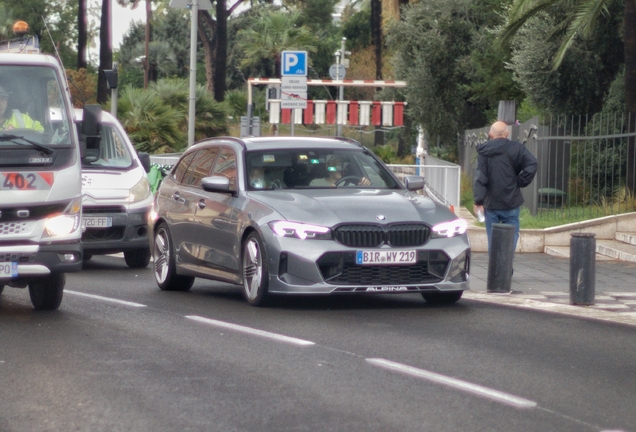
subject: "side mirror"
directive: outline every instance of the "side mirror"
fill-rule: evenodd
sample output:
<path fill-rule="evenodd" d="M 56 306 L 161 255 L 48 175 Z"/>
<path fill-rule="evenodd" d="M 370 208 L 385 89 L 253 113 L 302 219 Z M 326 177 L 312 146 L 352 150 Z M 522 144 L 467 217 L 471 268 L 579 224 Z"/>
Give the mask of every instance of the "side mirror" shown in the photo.
<path fill-rule="evenodd" d="M 424 177 L 412 175 L 407 175 L 404 179 L 404 184 L 408 191 L 417 191 L 423 189 L 425 185 L 425 181 Z"/>
<path fill-rule="evenodd" d="M 203 190 L 207 192 L 228 193 L 234 193 L 230 189 L 230 181 L 227 177 L 219 176 L 214 176 L 210 177 L 202 178 L 201 185 Z"/>
<path fill-rule="evenodd" d="M 78 132 L 80 139 L 80 153 L 84 162 L 93 162 L 100 158 L 101 132 L 101 128 L 102 122 L 101 118 L 102 108 L 100 105 L 92 104 L 94 105 L 85 105 L 83 109 L 83 117 L 81 125 L 78 128 Z"/>
<path fill-rule="evenodd" d="M 149 153 L 145 152 L 140 152 L 139 151 L 138 156 L 142 165 L 142 166 L 146 172 L 147 173 L 149 173 L 151 168 L 151 161 Z"/>

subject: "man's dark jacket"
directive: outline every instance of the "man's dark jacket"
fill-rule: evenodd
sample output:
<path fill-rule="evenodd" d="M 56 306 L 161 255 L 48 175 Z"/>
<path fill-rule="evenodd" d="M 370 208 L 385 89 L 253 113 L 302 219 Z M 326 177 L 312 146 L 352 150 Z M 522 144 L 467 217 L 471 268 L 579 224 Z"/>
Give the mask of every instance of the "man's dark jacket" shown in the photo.
<path fill-rule="evenodd" d="M 521 206 L 524 201 L 520 188 L 528 186 L 532 181 L 536 173 L 538 165 L 537 160 L 522 143 L 503 138 L 497 138 L 477 146 L 478 158 L 478 165 L 475 172 L 473 188 L 474 204 L 483 206 L 488 209 L 499 210 L 510 210 Z"/>

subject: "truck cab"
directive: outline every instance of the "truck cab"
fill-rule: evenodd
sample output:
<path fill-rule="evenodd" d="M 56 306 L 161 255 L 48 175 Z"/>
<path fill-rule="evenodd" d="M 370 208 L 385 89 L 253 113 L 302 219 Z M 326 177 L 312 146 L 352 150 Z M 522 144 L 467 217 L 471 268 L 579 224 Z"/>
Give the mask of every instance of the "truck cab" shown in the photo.
<path fill-rule="evenodd" d="M 57 309 L 62 301 L 66 273 L 80 271 L 82 267 L 81 221 L 82 217 L 81 159 L 83 150 L 75 125 L 75 117 L 65 75 L 60 62 L 54 57 L 38 53 L 36 38 L 24 37 L 0 43 L 0 293 L 7 287 L 28 288 L 31 301 L 35 309 Z M 98 125 L 94 124 L 86 129 L 87 135 L 95 134 Z"/>

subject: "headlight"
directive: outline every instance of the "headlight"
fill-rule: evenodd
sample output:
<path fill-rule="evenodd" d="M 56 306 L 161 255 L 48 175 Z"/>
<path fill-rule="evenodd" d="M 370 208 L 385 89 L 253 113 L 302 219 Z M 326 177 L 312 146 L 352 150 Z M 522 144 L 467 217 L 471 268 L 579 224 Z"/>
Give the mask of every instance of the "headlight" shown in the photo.
<path fill-rule="evenodd" d="M 129 194 L 129 202 L 133 203 L 144 200 L 146 198 L 151 195 L 150 187 L 148 179 L 144 176 L 137 184 L 130 189 Z"/>
<path fill-rule="evenodd" d="M 46 234 L 50 237 L 54 237 L 65 236 L 70 234 L 79 228 L 80 224 L 81 204 L 81 198 L 77 198 L 69 203 L 69 204 L 61 214 L 48 218 L 45 225 Z"/>
<path fill-rule="evenodd" d="M 331 233 L 330 228 L 321 226 L 285 221 L 276 221 L 269 223 L 269 225 L 276 235 L 283 237 L 290 237 L 302 239 L 324 239 L 331 240 Z"/>
<path fill-rule="evenodd" d="M 435 225 L 432 229 L 433 233 L 432 238 L 448 238 L 464 234 L 467 229 L 467 222 L 463 219 L 456 219 L 451 221 L 445 222 Z"/>

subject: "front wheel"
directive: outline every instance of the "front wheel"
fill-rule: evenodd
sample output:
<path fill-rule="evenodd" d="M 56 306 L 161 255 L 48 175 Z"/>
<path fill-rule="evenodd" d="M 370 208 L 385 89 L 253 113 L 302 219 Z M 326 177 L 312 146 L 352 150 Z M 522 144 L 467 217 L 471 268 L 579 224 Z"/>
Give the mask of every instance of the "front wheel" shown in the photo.
<path fill-rule="evenodd" d="M 153 255 L 154 265 L 154 274 L 156 282 L 161 290 L 172 291 L 186 291 L 190 289 L 195 281 L 193 277 L 178 275 L 176 273 L 176 265 L 168 226 L 162 222 L 155 231 Z"/>
<path fill-rule="evenodd" d="M 261 306 L 265 305 L 268 299 L 268 286 L 269 276 L 267 266 L 267 261 L 265 251 L 261 240 L 257 233 L 250 233 L 246 239 L 243 246 L 243 286 L 244 284 L 243 294 L 248 303 L 254 306 Z"/>
<path fill-rule="evenodd" d="M 439 305 L 446 305 L 455 303 L 461 299 L 463 291 L 452 291 L 448 292 L 442 292 L 426 293 L 422 293 L 423 298 L 425 299 L 427 303 Z"/>
<path fill-rule="evenodd" d="M 60 305 L 62 300 L 65 283 L 65 274 L 59 273 L 55 274 L 51 274 L 48 278 L 43 278 L 30 283 L 28 287 L 32 304 L 36 310 L 52 310 L 57 309 Z"/>
<path fill-rule="evenodd" d="M 0 285 L 0 293 L 1 295 L 4 290 L 4 285 Z"/>
<path fill-rule="evenodd" d="M 147 267 L 150 261 L 150 252 L 149 248 L 138 248 L 140 249 L 125 250 L 124 253 L 125 262 L 129 268 L 143 268 Z"/>

